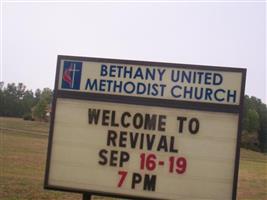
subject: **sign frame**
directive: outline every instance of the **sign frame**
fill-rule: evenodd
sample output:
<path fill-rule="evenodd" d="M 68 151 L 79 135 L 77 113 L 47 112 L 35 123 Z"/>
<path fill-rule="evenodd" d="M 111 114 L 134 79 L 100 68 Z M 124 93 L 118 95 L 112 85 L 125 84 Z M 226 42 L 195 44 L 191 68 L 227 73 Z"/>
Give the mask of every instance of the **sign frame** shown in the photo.
<path fill-rule="evenodd" d="M 181 64 L 170 63 L 129 60 L 103 58 L 87 57 L 82 57 L 62 55 L 58 55 L 54 90 L 52 104 L 51 117 L 48 141 L 46 163 L 44 181 L 44 189 L 49 189 L 61 191 L 80 193 L 89 193 L 93 195 L 105 196 L 141 200 L 152 200 L 151 198 L 143 197 L 137 197 L 129 195 L 123 195 L 111 193 L 65 187 L 50 185 L 48 181 L 49 177 L 51 155 L 54 127 L 57 98 L 63 98 L 107 102 L 127 104 L 151 106 L 175 108 L 194 110 L 217 112 L 232 113 L 238 114 L 238 125 L 236 147 L 235 151 L 234 172 L 232 191 L 232 200 L 235 200 L 237 196 L 238 174 L 239 169 L 240 149 L 241 134 L 242 130 L 243 106 L 244 94 L 245 88 L 246 72 L 246 68 L 236 68 L 208 66 L 201 65 Z M 141 65 L 162 67 L 166 67 L 186 69 L 204 70 L 230 72 L 238 72 L 242 74 L 240 95 L 239 104 L 237 105 L 230 105 L 214 103 L 198 102 L 191 102 L 179 100 L 153 99 L 145 97 L 132 97 L 120 95 L 102 94 L 59 90 L 58 88 L 60 76 L 60 64 L 62 60 L 80 61 L 101 62 L 121 64 Z"/>

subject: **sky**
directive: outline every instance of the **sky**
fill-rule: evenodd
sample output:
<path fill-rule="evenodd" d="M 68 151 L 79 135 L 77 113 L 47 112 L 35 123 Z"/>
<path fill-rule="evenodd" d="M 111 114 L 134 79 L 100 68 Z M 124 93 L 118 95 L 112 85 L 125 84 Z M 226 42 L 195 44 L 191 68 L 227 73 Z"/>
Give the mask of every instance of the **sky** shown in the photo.
<path fill-rule="evenodd" d="M 45 87 L 54 88 L 57 55 L 66 55 L 137 60 L 178 63 L 247 68 L 246 94 L 260 98 L 263 102 L 267 102 L 266 79 L 267 75 L 266 64 L 266 3 L 262 1 L 241 1 L 229 2 L 225 1 L 153 2 L 147 1 L 143 3 L 135 1 L 127 2 L 68 2 L 57 1 L 55 4 L 50 1 L 22 2 L 8 0 L 1 2 L 1 81 L 7 83 L 16 82 L 22 82 L 30 89 L 34 90 Z"/>

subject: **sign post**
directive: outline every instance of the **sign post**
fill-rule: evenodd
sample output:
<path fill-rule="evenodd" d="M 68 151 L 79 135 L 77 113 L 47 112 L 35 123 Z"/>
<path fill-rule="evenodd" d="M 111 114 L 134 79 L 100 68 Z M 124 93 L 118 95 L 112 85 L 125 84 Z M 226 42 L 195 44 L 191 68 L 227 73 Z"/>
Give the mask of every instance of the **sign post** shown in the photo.
<path fill-rule="evenodd" d="M 83 200 L 91 200 L 91 194 L 89 193 L 83 193 Z"/>
<path fill-rule="evenodd" d="M 236 199 L 238 175 L 242 112 L 246 73 L 245 69 L 152 62 L 76 57 L 70 56 L 59 56 L 58 59 L 48 148 L 44 188 L 59 190 L 84 193 L 83 199 L 90 198 L 91 194 L 136 199 L 165 199 L 169 200 L 186 199 Z"/>

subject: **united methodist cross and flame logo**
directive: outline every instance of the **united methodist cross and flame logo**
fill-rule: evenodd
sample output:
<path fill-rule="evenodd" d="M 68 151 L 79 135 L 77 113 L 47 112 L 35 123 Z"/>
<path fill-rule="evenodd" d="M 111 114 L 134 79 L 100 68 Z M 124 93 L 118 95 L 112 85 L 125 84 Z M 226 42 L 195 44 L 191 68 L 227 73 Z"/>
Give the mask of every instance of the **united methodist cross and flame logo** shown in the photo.
<path fill-rule="evenodd" d="M 62 88 L 67 89 L 72 89 L 79 90 L 80 88 L 81 74 L 82 66 L 82 62 L 66 61 L 64 61 L 63 71 L 62 78 Z"/>

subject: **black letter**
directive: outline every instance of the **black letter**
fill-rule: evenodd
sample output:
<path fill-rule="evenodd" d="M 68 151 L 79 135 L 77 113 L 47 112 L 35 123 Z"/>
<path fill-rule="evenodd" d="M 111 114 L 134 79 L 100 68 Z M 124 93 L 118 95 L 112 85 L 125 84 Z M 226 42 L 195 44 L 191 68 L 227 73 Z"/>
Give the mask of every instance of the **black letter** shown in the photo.
<path fill-rule="evenodd" d="M 94 122 L 94 124 L 98 124 L 99 115 L 100 113 L 100 109 L 96 110 L 97 109 L 90 109 L 89 107 L 88 112 L 88 123 L 91 124 Z"/>
<path fill-rule="evenodd" d="M 127 152 L 122 151 L 120 157 L 120 165 L 118 166 L 123 167 L 123 163 L 129 161 L 130 156 L 129 155 Z"/>
<path fill-rule="evenodd" d="M 111 144 L 111 142 L 114 147 L 118 145 L 116 145 L 117 133 L 116 132 L 112 130 L 108 130 L 107 142 L 107 146 L 110 146 Z"/>
<path fill-rule="evenodd" d="M 191 134 L 196 134 L 199 130 L 199 120 L 196 118 L 192 118 L 191 120 L 190 118 L 189 125 L 189 130 Z M 193 130 L 193 125 L 195 122 L 195 126 Z"/>
<path fill-rule="evenodd" d="M 110 124 L 106 121 L 109 120 L 109 115 L 110 111 L 108 110 L 103 110 L 102 115 L 102 124 L 103 126 L 107 126 Z"/>
<path fill-rule="evenodd" d="M 128 112 L 124 112 L 121 117 L 121 123 L 124 128 L 128 128 L 130 125 L 130 123 L 126 123 L 125 120 L 126 116 L 129 117 L 132 115 Z"/>
<path fill-rule="evenodd" d="M 160 140 L 158 146 L 157 151 L 161 151 L 162 148 L 165 152 L 168 152 L 167 140 L 166 136 L 162 135 L 160 138 Z"/>
<path fill-rule="evenodd" d="M 134 189 L 135 189 L 135 185 L 140 183 L 142 179 L 141 175 L 137 173 L 133 173 L 132 182 L 131 188 Z"/>
<path fill-rule="evenodd" d="M 138 136 L 139 138 L 139 133 L 136 133 L 130 132 L 130 140 L 131 148 L 135 148 L 137 144 Z"/>
<path fill-rule="evenodd" d="M 118 151 L 114 150 L 111 150 L 110 157 L 110 166 L 117 166 L 117 164 L 118 156 L 117 158 Z"/>
<path fill-rule="evenodd" d="M 120 124 L 116 123 L 115 119 L 116 115 L 116 111 L 112 111 L 111 116 L 111 126 L 113 126 L 118 127 L 119 125 Z"/>
<path fill-rule="evenodd" d="M 143 189 L 146 190 L 151 191 L 155 191 L 156 181 L 156 175 L 151 175 L 151 177 L 147 174 L 145 174 L 144 181 L 144 185 Z"/>
<path fill-rule="evenodd" d="M 176 137 L 172 136 L 170 138 L 170 152 L 174 153 L 178 153 L 178 149 L 175 149 L 174 144 L 175 146 L 175 138 Z"/>
<path fill-rule="evenodd" d="M 139 129 L 142 127 L 143 123 L 143 117 L 140 113 L 136 113 L 133 118 L 133 124 L 134 128 Z M 139 121 L 138 123 L 138 119 L 139 117 Z"/>
<path fill-rule="evenodd" d="M 179 117 L 178 115 L 177 119 L 179 122 L 179 133 L 182 133 L 183 131 L 183 127 L 184 121 L 188 120 L 187 119 L 186 117 Z"/>
<path fill-rule="evenodd" d="M 151 135 L 147 134 L 146 136 L 147 144 L 147 150 L 152 150 L 154 143 L 156 135 L 155 137 L 155 135 Z"/>
<path fill-rule="evenodd" d="M 155 130 L 156 128 L 157 115 L 154 114 L 150 116 L 149 114 L 145 114 L 145 120 L 144 129 L 147 130 Z"/>
<path fill-rule="evenodd" d="M 103 159 L 101 160 L 100 160 L 97 162 L 101 165 L 106 165 L 107 163 L 107 159 L 105 155 L 106 153 L 107 155 L 108 151 L 104 149 L 103 149 L 99 151 L 99 157 Z"/>
<path fill-rule="evenodd" d="M 127 132 L 126 131 L 122 131 L 120 132 L 119 143 L 119 147 L 126 147 L 127 136 Z"/>
<path fill-rule="evenodd" d="M 164 115 L 159 115 L 158 130 L 161 131 L 165 131 L 165 130 L 166 120 L 165 122 L 166 116 Z"/>

